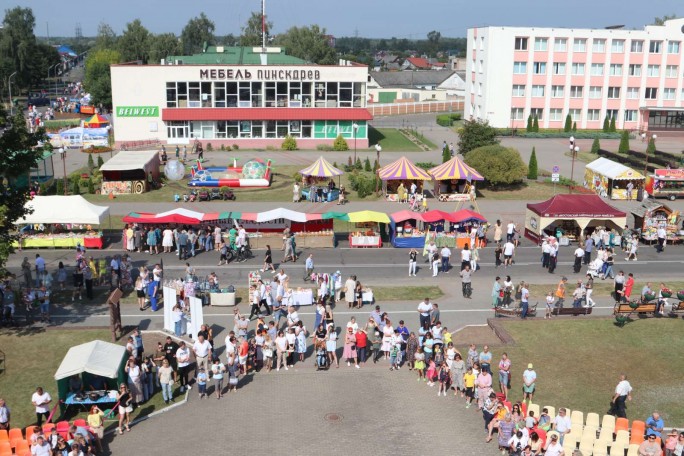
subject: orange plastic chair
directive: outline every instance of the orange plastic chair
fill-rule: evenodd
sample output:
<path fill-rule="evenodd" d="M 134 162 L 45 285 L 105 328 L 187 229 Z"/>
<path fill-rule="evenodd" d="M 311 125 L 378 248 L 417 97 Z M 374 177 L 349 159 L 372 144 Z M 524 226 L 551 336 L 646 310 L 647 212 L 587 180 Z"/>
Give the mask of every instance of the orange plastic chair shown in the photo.
<path fill-rule="evenodd" d="M 636 432 L 632 431 L 630 435 L 629 445 L 634 444 L 640 445 L 644 440 L 644 433 L 642 432 Z"/>
<path fill-rule="evenodd" d="M 527 409 L 527 403 L 523 401 L 521 404 L 521 411 L 523 415 L 523 419 L 524 418 L 528 416 Z"/>
<path fill-rule="evenodd" d="M 11 449 L 3 447 L 0 447 L 0 456 L 14 456 Z"/>
<path fill-rule="evenodd" d="M 22 430 L 19 428 L 13 428 L 9 430 L 7 441 L 11 441 L 12 439 L 19 438 L 23 438 Z"/>
<path fill-rule="evenodd" d="M 614 432 L 615 433 L 620 430 L 624 430 L 629 431 L 629 420 L 626 418 L 617 418 L 615 423 L 615 427 Z"/>
<path fill-rule="evenodd" d="M 632 422 L 631 429 L 632 433 L 640 433 L 644 434 L 646 425 L 644 421 L 639 420 L 635 420 Z"/>
<path fill-rule="evenodd" d="M 15 456 L 32 456 L 30 450 L 23 450 L 16 453 L 15 452 Z"/>
<path fill-rule="evenodd" d="M 9 438 L 8 431 L 3 429 L 4 430 L 0 430 L 0 441 L 9 441 Z"/>
<path fill-rule="evenodd" d="M 10 446 L 13 450 L 14 449 L 18 446 L 20 442 L 24 441 L 23 437 L 21 438 L 17 438 L 10 440 Z"/>
<path fill-rule="evenodd" d="M 47 435 L 50 433 L 53 428 L 55 428 L 55 424 L 53 423 L 47 423 L 43 425 L 42 428 L 44 434 Z"/>
<path fill-rule="evenodd" d="M 15 453 L 18 454 L 24 453 L 26 452 L 30 453 L 30 447 L 28 442 L 24 440 L 21 440 L 17 445 L 15 449 Z"/>
<path fill-rule="evenodd" d="M 12 454 L 12 451 L 11 446 L 9 441 L 0 441 L 0 455 L 7 454 Z"/>
<path fill-rule="evenodd" d="M 70 425 L 68 421 L 61 421 L 57 423 L 56 428 L 58 432 L 64 432 L 69 431 Z"/>
<path fill-rule="evenodd" d="M 86 427 L 87 425 L 87 423 L 85 419 L 76 419 L 75 421 L 74 419 L 73 425 L 77 426 L 78 427 Z"/>
<path fill-rule="evenodd" d="M 28 426 L 26 429 L 26 439 L 27 441 L 31 441 L 31 436 L 35 433 L 34 430 L 35 426 Z"/>

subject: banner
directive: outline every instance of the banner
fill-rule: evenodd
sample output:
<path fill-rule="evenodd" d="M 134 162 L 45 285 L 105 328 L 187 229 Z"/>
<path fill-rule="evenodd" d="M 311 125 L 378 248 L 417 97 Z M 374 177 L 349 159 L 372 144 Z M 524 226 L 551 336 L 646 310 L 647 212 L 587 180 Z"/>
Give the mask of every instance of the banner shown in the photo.
<path fill-rule="evenodd" d="M 203 317 L 202 300 L 197 297 L 189 297 L 188 300 L 189 301 L 190 315 L 187 322 L 187 328 L 186 332 L 191 339 L 195 340 L 198 332 L 200 331 L 201 327 L 204 323 Z"/>
<path fill-rule="evenodd" d="M 172 333 L 175 331 L 173 320 L 172 311 L 177 299 L 176 296 L 176 289 L 164 286 L 163 289 L 163 293 L 164 303 L 163 307 L 164 315 L 164 324 L 163 329 Z"/>

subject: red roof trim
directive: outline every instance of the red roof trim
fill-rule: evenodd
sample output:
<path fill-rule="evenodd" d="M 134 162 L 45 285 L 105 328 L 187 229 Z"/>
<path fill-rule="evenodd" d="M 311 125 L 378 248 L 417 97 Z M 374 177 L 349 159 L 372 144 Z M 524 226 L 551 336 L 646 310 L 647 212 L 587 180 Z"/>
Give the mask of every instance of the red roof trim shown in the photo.
<path fill-rule="evenodd" d="M 235 121 L 246 120 L 372 120 L 372 116 L 366 108 L 163 108 L 162 113 L 162 121 L 210 120 L 230 120 Z"/>

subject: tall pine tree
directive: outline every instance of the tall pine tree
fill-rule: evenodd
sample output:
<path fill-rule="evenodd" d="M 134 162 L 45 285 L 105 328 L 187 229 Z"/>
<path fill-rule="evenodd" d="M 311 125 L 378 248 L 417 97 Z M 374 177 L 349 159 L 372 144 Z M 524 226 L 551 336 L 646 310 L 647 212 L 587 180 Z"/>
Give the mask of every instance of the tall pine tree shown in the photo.
<path fill-rule="evenodd" d="M 531 180 L 536 180 L 538 177 L 538 167 L 535 147 L 533 147 L 531 155 L 529 160 L 527 178 Z"/>
<path fill-rule="evenodd" d="M 627 130 L 623 130 L 620 141 L 619 145 L 618 152 L 624 154 L 628 153 L 630 149 L 629 142 L 629 133 Z"/>
<path fill-rule="evenodd" d="M 567 114 L 566 116 L 564 128 L 564 132 L 570 132 L 572 123 L 572 119 L 570 114 Z"/>

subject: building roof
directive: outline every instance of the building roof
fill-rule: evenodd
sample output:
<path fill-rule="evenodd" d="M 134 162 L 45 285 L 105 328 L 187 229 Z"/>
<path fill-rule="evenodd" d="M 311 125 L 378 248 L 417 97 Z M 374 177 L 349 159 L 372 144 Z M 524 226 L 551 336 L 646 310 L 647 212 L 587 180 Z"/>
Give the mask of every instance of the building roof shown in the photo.
<path fill-rule="evenodd" d="M 172 64 L 177 61 L 183 64 L 200 64 L 211 65 L 215 64 L 238 65 L 286 65 L 307 64 L 305 60 L 292 56 L 286 54 L 284 48 L 268 48 L 268 52 L 264 53 L 258 52 L 261 48 L 257 48 L 242 46 L 207 46 L 202 53 L 185 56 L 168 56 L 166 61 Z"/>
<path fill-rule="evenodd" d="M 415 67 L 421 69 L 429 69 L 433 66 L 432 65 L 427 59 L 418 57 L 410 57 L 405 60 Z"/>
<path fill-rule="evenodd" d="M 381 88 L 398 87 L 412 87 L 428 85 L 440 85 L 456 72 L 449 70 L 432 70 L 428 71 L 405 71 L 377 72 L 373 71 L 370 73 L 372 77 L 378 84 Z"/>
<path fill-rule="evenodd" d="M 370 112 L 365 108 L 207 108 L 203 109 L 195 108 L 164 108 L 162 112 L 162 121 L 187 120 L 226 120 L 230 121 L 253 120 L 346 120 L 352 121 L 373 120 Z"/>
<path fill-rule="evenodd" d="M 599 158 L 586 165 L 586 168 L 599 174 L 605 176 L 609 179 L 616 180 L 635 180 L 644 179 L 644 176 L 630 168 L 620 163 L 608 159 L 604 157 L 599 157 Z"/>
<path fill-rule="evenodd" d="M 131 170 L 144 169 L 148 162 L 153 161 L 158 154 L 157 150 L 150 150 L 146 151 L 121 151 L 107 161 L 100 167 L 100 171 L 126 171 Z"/>
<path fill-rule="evenodd" d="M 543 202 L 532 204 L 527 204 L 528 209 L 544 217 L 571 218 L 585 217 L 594 218 L 610 218 L 625 217 L 626 214 L 603 201 L 598 195 L 570 194 L 559 194 Z"/>

